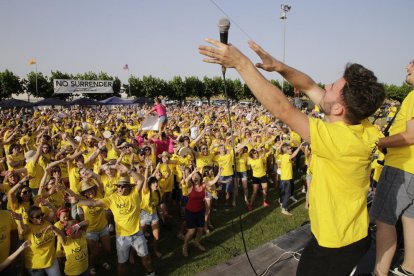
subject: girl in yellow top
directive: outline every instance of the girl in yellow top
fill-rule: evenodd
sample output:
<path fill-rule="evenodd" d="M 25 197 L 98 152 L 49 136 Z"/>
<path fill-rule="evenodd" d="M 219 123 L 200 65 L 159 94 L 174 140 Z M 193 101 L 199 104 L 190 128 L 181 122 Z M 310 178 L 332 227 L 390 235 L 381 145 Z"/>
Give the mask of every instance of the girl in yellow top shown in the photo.
<path fill-rule="evenodd" d="M 212 186 L 206 186 L 205 205 L 205 232 L 209 234 L 209 231 L 214 229 L 213 225 L 211 223 L 211 214 L 212 200 L 214 199 L 218 200 L 217 194 L 217 190 L 215 184 L 210 185 Z M 203 183 L 211 181 L 215 178 L 214 171 L 212 166 L 205 166 L 203 169 Z"/>
<path fill-rule="evenodd" d="M 287 215 L 292 215 L 288 210 L 288 203 L 289 199 L 292 195 L 292 190 L 291 181 L 293 180 L 293 176 L 292 159 L 296 157 L 302 145 L 302 143 L 292 154 L 292 148 L 287 144 L 285 143 L 281 145 L 281 151 L 282 155 L 280 156 L 280 160 L 278 166 L 281 170 L 279 194 L 280 194 L 280 201 L 282 205 L 282 211 L 281 209 L 282 214 Z"/>
<path fill-rule="evenodd" d="M 21 146 L 17 144 L 12 144 L 9 148 L 8 153 L 6 157 L 7 163 L 9 170 L 17 169 L 22 168 L 25 166 L 25 161 L 24 154 L 23 154 Z"/>
<path fill-rule="evenodd" d="M 28 220 L 28 224 L 24 224 L 21 216 L 15 214 L 15 218 L 19 226 L 19 231 L 25 240 L 29 240 L 31 242 L 31 246 L 26 249 L 25 254 L 25 267 L 27 268 L 30 275 L 40 275 L 37 273 L 47 273 L 47 275 L 55 275 L 60 276 L 61 274 L 59 268 L 58 262 L 55 255 L 55 236 L 57 235 L 63 238 L 63 233 L 48 221 L 44 219 L 44 215 L 41 211 L 41 208 L 36 206 L 31 206 L 28 212 L 29 219 Z"/>
<path fill-rule="evenodd" d="M 107 227 L 108 223 L 105 212 L 105 208 L 97 206 L 77 206 L 77 213 L 82 221 L 88 221 L 88 227 L 86 231 L 86 240 L 91 254 L 90 258 L 91 266 L 90 273 L 92 274 L 96 273 L 96 265 L 99 259 L 104 270 L 110 270 L 110 267 L 108 257 L 110 256 L 111 248 L 111 244 L 109 232 Z M 98 186 L 94 184 L 91 180 L 81 180 L 81 188 L 80 192 L 83 197 L 94 200 L 101 199 L 103 191 L 102 184 L 98 182 Z"/>
<path fill-rule="evenodd" d="M 260 185 L 262 186 L 263 198 L 263 206 L 268 207 L 269 205 L 266 200 L 267 198 L 267 188 L 266 165 L 266 156 L 264 148 L 260 152 L 255 149 L 251 149 L 247 163 L 251 167 L 252 171 L 252 177 L 253 189 L 249 206 L 248 207 L 249 211 L 253 210 L 253 206 L 256 195 Z"/>
<path fill-rule="evenodd" d="M 89 265 L 88 256 L 88 249 L 86 237 L 86 231 L 88 227 L 88 221 L 82 221 L 78 223 L 77 221 L 69 221 L 65 227 L 65 234 L 67 235 L 61 237 L 62 241 L 63 248 L 66 256 L 66 260 L 65 264 L 64 273 L 69 276 L 76 275 L 83 275 L 87 270 Z"/>
<path fill-rule="evenodd" d="M 149 166 L 146 166 L 145 171 L 145 178 L 143 187 L 141 191 L 141 197 L 142 195 L 141 203 L 140 222 L 141 232 L 145 233 L 147 225 L 151 225 L 153 237 L 154 237 L 153 244 L 154 251 L 157 257 L 161 257 L 162 255 L 158 248 L 159 232 L 159 219 L 157 213 L 157 209 L 161 202 L 161 194 L 158 188 L 158 181 L 156 177 L 152 176 L 148 178 L 148 174 Z"/>

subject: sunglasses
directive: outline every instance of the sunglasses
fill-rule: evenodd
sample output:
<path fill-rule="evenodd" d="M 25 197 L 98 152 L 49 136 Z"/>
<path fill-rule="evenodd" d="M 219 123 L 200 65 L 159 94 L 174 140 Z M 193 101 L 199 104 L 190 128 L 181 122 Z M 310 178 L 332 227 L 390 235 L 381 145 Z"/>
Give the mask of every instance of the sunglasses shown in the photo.
<path fill-rule="evenodd" d="M 206 150 L 208 149 L 204 147 L 202 148 L 200 149 L 202 150 Z"/>
<path fill-rule="evenodd" d="M 52 173 L 59 172 L 60 174 L 61 170 L 57 169 L 55 169 L 51 171 L 54 172 Z"/>
<path fill-rule="evenodd" d="M 43 218 L 44 214 L 42 212 L 41 214 L 34 216 L 30 217 L 33 219 L 35 219 L 39 220 Z"/>
<path fill-rule="evenodd" d="M 30 191 L 26 190 L 24 191 L 22 191 L 21 194 L 24 195 L 30 194 Z"/>

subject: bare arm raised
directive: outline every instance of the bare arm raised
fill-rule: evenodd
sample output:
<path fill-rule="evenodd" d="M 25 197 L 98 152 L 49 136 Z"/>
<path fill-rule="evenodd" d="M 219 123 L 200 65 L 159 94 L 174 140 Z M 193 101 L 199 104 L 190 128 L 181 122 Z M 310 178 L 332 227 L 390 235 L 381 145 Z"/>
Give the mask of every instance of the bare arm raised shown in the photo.
<path fill-rule="evenodd" d="M 235 68 L 246 83 L 256 98 L 275 116 L 279 118 L 283 121 L 304 139 L 309 141 L 310 137 L 309 126 L 309 121 L 306 115 L 291 105 L 287 98 L 278 87 L 273 85 L 260 73 L 249 59 L 234 46 L 224 44 L 212 39 L 207 39 L 205 40 L 215 46 L 199 46 L 199 52 L 207 57 L 202 60 L 209 63 L 217 63 L 229 68 Z"/>

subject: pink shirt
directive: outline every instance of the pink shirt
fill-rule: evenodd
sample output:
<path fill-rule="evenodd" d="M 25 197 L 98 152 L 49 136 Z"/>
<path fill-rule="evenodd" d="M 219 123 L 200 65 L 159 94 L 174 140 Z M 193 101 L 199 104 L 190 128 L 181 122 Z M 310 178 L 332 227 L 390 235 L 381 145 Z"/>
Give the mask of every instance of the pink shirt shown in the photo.
<path fill-rule="evenodd" d="M 159 117 L 164 116 L 168 115 L 167 114 L 166 111 L 166 107 L 160 103 L 155 105 L 155 110 L 157 114 Z"/>

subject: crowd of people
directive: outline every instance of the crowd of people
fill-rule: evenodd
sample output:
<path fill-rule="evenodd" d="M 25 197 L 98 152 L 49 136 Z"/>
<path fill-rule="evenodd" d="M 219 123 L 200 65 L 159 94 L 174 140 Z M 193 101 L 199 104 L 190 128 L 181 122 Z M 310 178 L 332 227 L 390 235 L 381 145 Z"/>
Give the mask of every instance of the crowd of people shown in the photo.
<path fill-rule="evenodd" d="M 412 111 L 410 103 L 403 102 L 399 112 L 394 103 L 387 105 L 388 124 L 396 123 L 388 138 L 380 134 L 381 124 L 370 124 L 367 118 L 380 111 L 385 97 L 383 88 L 371 71 L 358 64 L 349 65 L 339 80 L 323 89 L 305 74 L 274 59 L 255 43 L 249 45 L 263 60 L 258 67 L 268 71 L 277 71 L 304 93 L 317 105 L 303 105 L 298 108 L 277 87 L 270 84 L 237 48 L 209 40 L 216 47 L 202 46 L 200 52 L 209 57 L 206 61 L 236 68 L 261 104 L 252 104 L 248 106 L 234 105 L 228 110 L 224 107 L 188 105 L 166 109 L 161 98 L 156 98 L 154 106 L 43 108 L 34 110 L 13 108 L 0 111 L 0 173 L 1 177 L 0 246 L 0 272 L 11 273 L 16 270 L 11 264 L 22 251 L 25 255 L 20 259 L 29 275 L 93 275 L 103 269 L 123 276 L 128 273 L 127 262 L 139 255 L 146 275 L 155 275 L 157 260 L 164 253 L 158 242 L 162 233 L 159 226 L 166 225 L 173 215 L 179 214 L 180 226 L 177 230 L 177 239 L 183 239 L 182 256 L 188 257 L 191 239 L 198 250 L 206 251 L 201 241 L 203 234 L 214 231 L 212 209 L 218 205 L 226 211 L 239 204 L 248 212 L 260 206 L 269 207 L 268 194 L 277 186 L 281 214 L 291 217 L 290 204 L 294 200 L 295 178 L 301 178 L 311 221 L 312 239 L 303 251 L 297 275 L 348 275 L 369 247 L 367 197 L 370 188 L 376 195 L 371 216 L 378 226 L 376 275 L 387 275 L 395 249 L 395 222 L 402 216 L 405 239 L 404 263 L 392 271 L 414 271 L 412 249 L 413 217 L 412 166 L 408 165 Z M 146 119 L 153 114 L 158 117 L 157 126 L 144 127 Z M 385 160 L 385 173 L 381 173 L 384 156 L 380 150 L 385 147 L 389 148 Z M 111 234 L 115 236 L 116 250 L 112 250 Z M 117 269 L 110 257 L 116 251 Z M 147 237 L 152 239 L 152 247 L 148 248 Z M 414 70 L 411 62 L 407 70 Z M 406 79 L 414 84 L 411 76 Z"/>
<path fill-rule="evenodd" d="M 111 233 L 116 235 L 117 270 L 119 275 L 127 274 L 127 263 L 133 254 L 138 254 L 148 274 L 153 276 L 155 269 L 148 250 L 146 236 L 151 235 L 154 255 L 161 258 L 162 251 L 157 242 L 162 234 L 160 225 L 167 224 L 172 214 L 180 214 L 181 225 L 177 231 L 177 238 L 183 240 L 182 255 L 188 257 L 190 240 L 195 237 L 194 246 L 202 251 L 206 250 L 200 241 L 202 235 L 214 230 L 212 215 L 213 206 L 223 206 L 223 211 L 242 203 L 248 212 L 259 206 L 268 207 L 268 185 L 279 183 L 281 213 L 290 216 L 289 201 L 296 200 L 293 196 L 293 173 L 295 164 L 301 170 L 302 166 L 294 157 L 302 151 L 308 165 L 310 161 L 310 144 L 303 143 L 298 135 L 260 106 L 253 103 L 249 106 L 233 105 L 229 114 L 225 107 L 187 105 L 167 109 L 159 98 L 154 106 L 86 107 L 25 109 L 7 109 L 0 111 L 1 121 L 0 138 L 2 210 L 0 224 L 3 238 L 0 243 L 1 261 L 6 272 L 13 271 L 8 255 L 21 243 L 17 252 L 24 252 L 24 265 L 30 275 L 39 275 L 44 272 L 48 275 L 92 275 L 101 270 L 116 271 L 111 262 Z M 152 130 L 143 130 L 145 118 L 156 114 L 160 119 Z M 318 111 L 305 110 L 311 116 L 319 116 Z M 229 115 L 235 128 L 230 130 Z"/>

